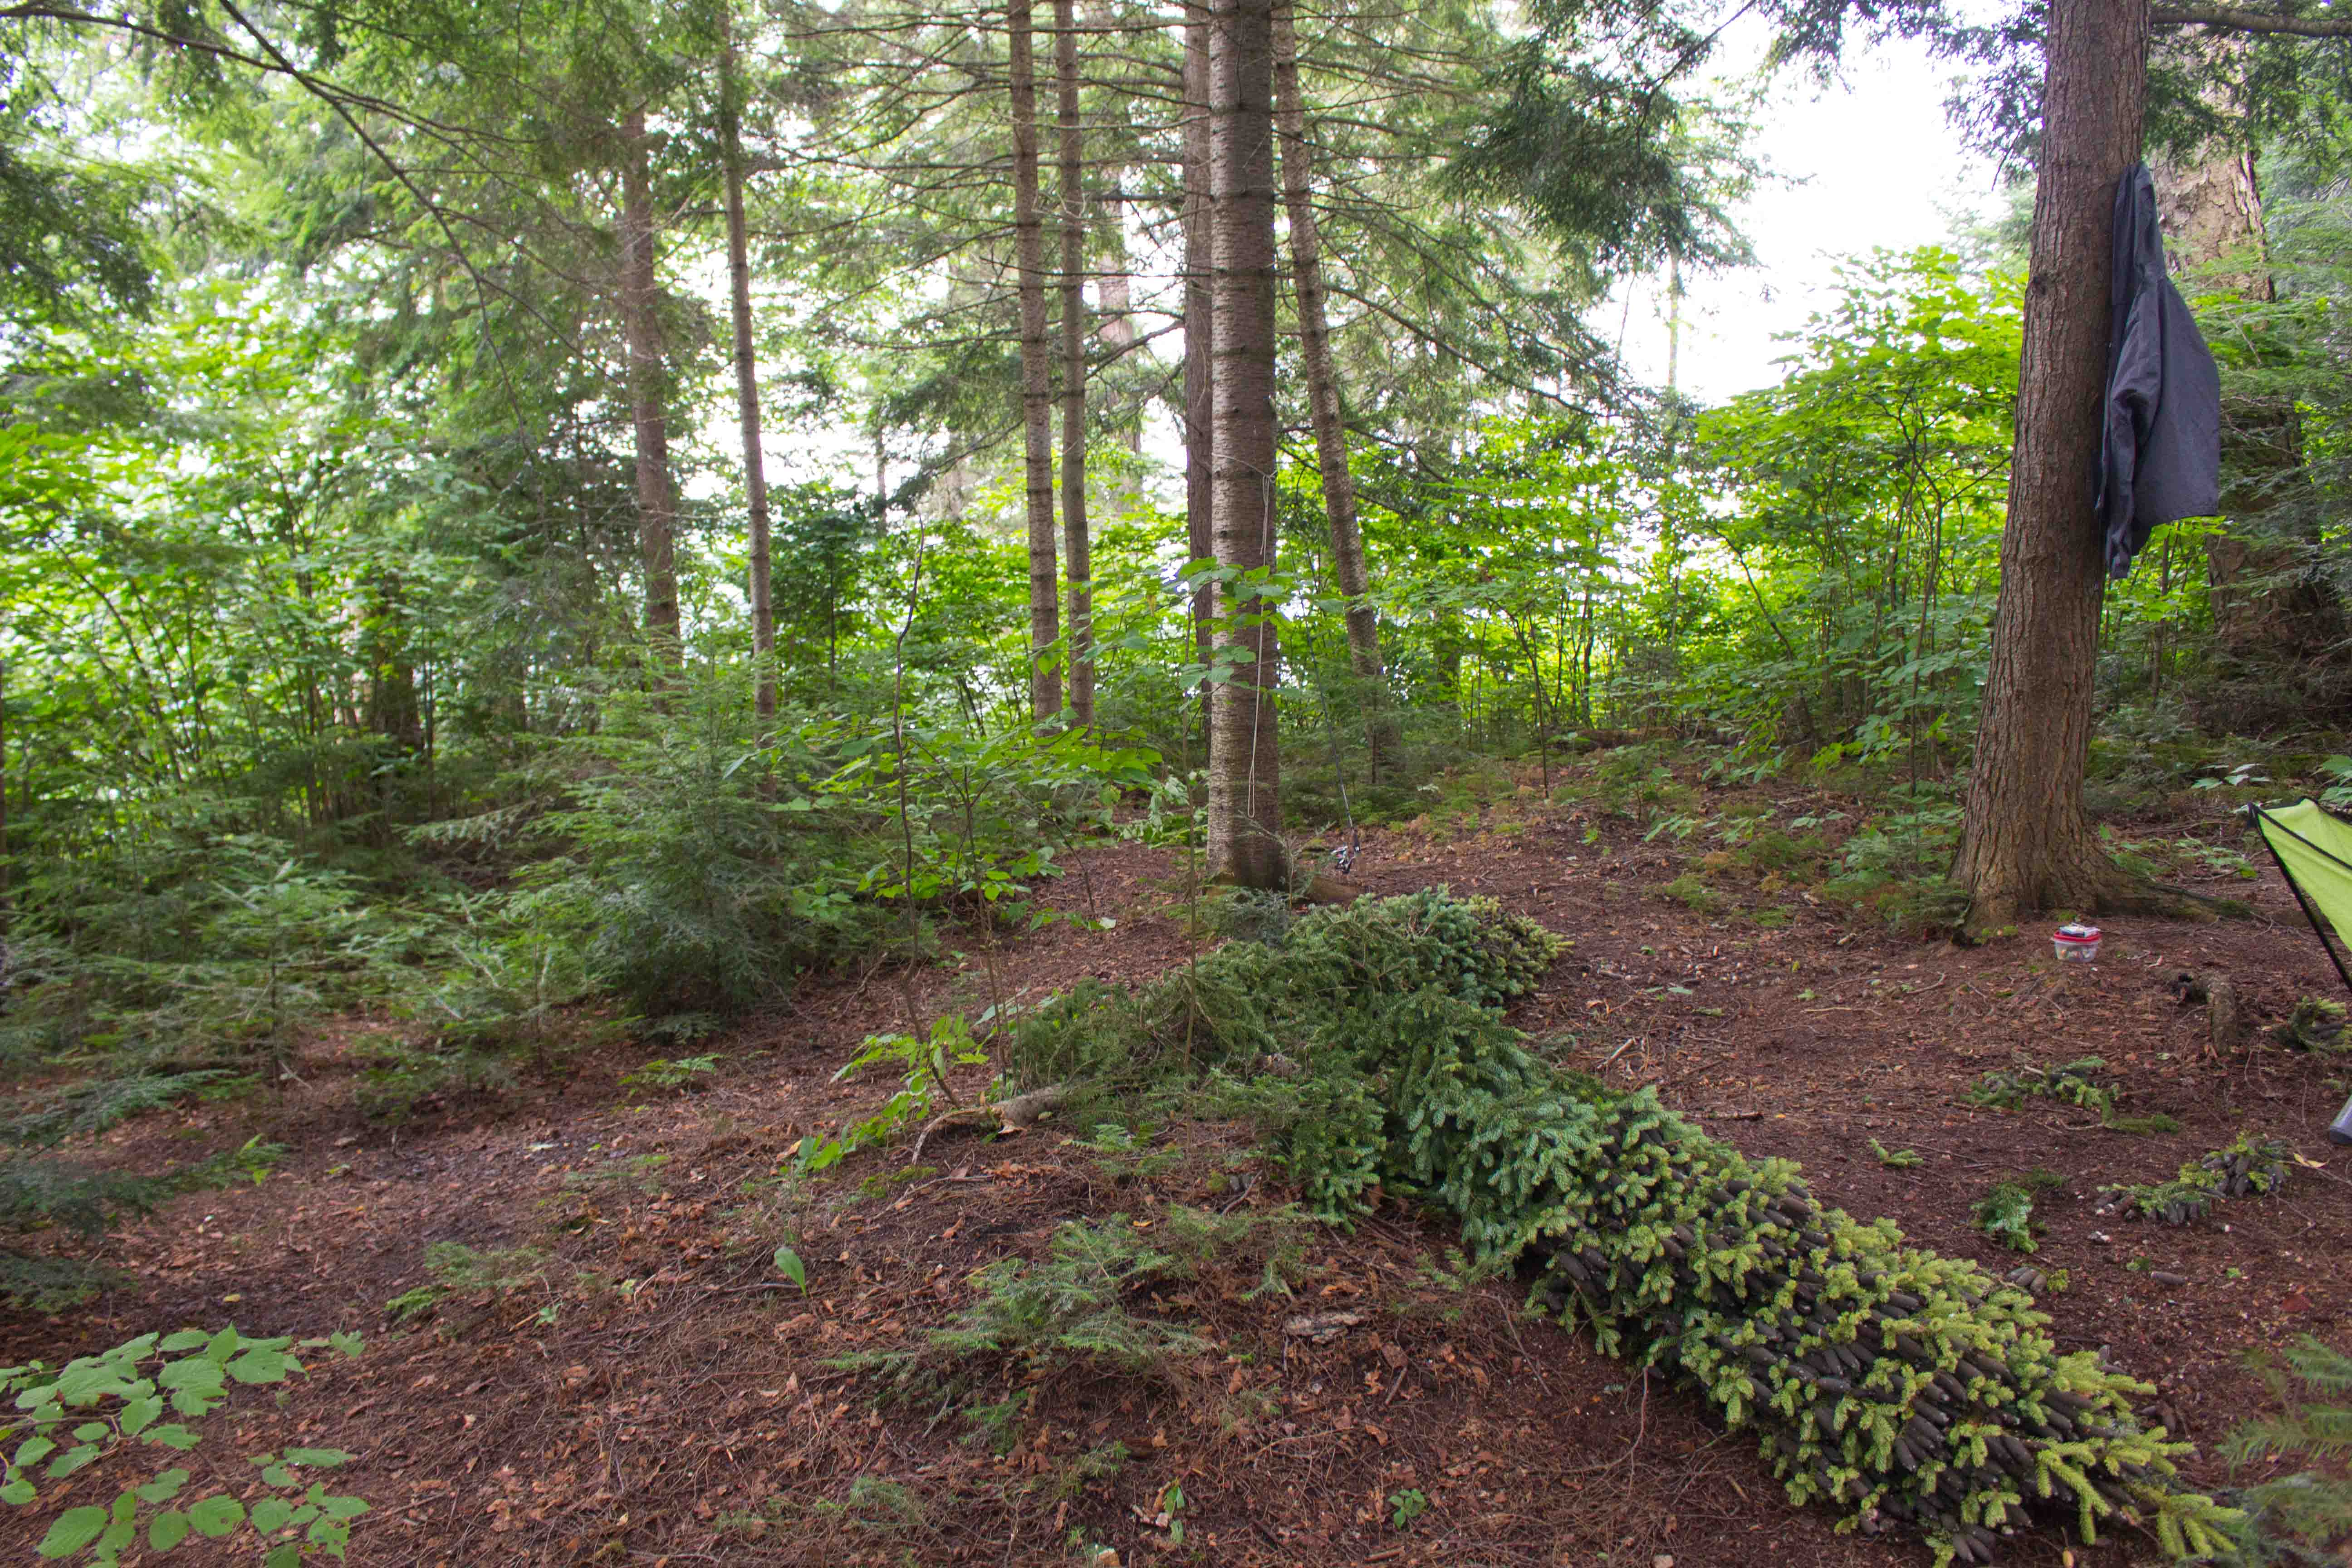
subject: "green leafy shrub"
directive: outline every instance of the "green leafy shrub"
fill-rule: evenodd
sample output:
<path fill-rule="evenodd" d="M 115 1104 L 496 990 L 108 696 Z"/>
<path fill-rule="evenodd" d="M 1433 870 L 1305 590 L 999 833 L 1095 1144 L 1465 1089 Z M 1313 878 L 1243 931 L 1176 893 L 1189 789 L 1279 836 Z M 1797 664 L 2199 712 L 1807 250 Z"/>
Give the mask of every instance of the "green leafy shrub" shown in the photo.
<path fill-rule="evenodd" d="M 1118 1091 L 1219 1065 L 1253 1064 L 1284 1056 L 1295 1027 L 1327 1029 L 1333 1000 L 1365 994 L 1401 994 L 1433 987 L 1474 1005 L 1499 1008 L 1533 991 L 1560 949 L 1560 941 L 1533 921 L 1507 913 L 1492 900 L 1457 900 L 1442 889 L 1309 910 L 1297 918 L 1280 948 L 1255 942 L 1232 942 L 1135 992 L 1089 980 L 1013 1022 L 1008 1032 L 1005 1069 L 1014 1082 L 1033 1085 L 1089 1079 Z"/>
<path fill-rule="evenodd" d="M 97 1355 L 78 1358 L 53 1373 L 38 1362 L 0 1370 L 0 1394 L 12 1415 L 0 1419 L 0 1444 L 15 1444 L 0 1486 L 0 1501 L 20 1508 L 36 1505 L 43 1493 L 34 1476 L 57 1480 L 136 1447 L 188 1452 L 205 1445 L 207 1435 L 189 1426 L 228 1399 L 231 1385 L 276 1385 L 304 1370 L 289 1337 L 254 1339 L 229 1329 L 142 1335 Z M 108 1506 L 79 1505 L 58 1514 L 37 1549 L 43 1559 L 77 1558 L 86 1552 L 93 1563 L 112 1564 L 143 1539 L 146 1551 L 162 1555 L 194 1535 L 218 1540 L 248 1529 L 266 1550 L 265 1568 L 292 1568 L 312 1549 L 343 1559 L 352 1521 L 370 1509 L 362 1499 L 328 1493 L 324 1484 L 299 1472 L 337 1468 L 353 1457 L 337 1449 L 293 1448 L 250 1458 L 266 1492 L 248 1505 L 231 1490 L 184 1500 L 192 1472 L 175 1465 L 121 1491 Z M 303 1342 L 302 1348 L 331 1347 L 355 1358 L 362 1348 L 357 1336 Z"/>
<path fill-rule="evenodd" d="M 1761 828 L 1728 851 L 1734 862 L 1759 874 L 1789 873 L 1818 865 L 1822 850 L 1818 834 L 1796 836 L 1776 828 Z"/>
<path fill-rule="evenodd" d="M 623 700 L 599 733 L 569 742 L 588 772 L 572 786 L 572 803 L 541 821 L 564 849 L 527 874 L 533 889 L 517 901 L 516 917 L 534 920 L 578 948 L 589 977 L 647 1017 L 698 1011 L 733 1013 L 773 994 L 804 965 L 872 943 L 878 934 L 880 913 L 857 897 L 867 860 L 852 844 L 856 813 L 822 786 L 851 762 L 822 730 L 796 733 L 790 744 L 762 745 L 731 688 L 698 685 L 672 712 Z"/>
<path fill-rule="evenodd" d="M 936 1018 L 926 1038 L 894 1033 L 868 1037 L 856 1056 L 835 1073 L 834 1081 L 843 1081 L 875 1065 L 894 1065 L 902 1073 L 902 1086 L 877 1111 L 847 1126 L 836 1139 L 810 1138 L 804 1142 L 799 1166 L 803 1174 L 824 1171 L 861 1149 L 887 1142 L 908 1128 L 919 1126 L 930 1118 L 937 1099 L 946 1094 L 947 1077 L 953 1066 L 977 1066 L 989 1059 L 961 1014 L 947 1014 Z"/>

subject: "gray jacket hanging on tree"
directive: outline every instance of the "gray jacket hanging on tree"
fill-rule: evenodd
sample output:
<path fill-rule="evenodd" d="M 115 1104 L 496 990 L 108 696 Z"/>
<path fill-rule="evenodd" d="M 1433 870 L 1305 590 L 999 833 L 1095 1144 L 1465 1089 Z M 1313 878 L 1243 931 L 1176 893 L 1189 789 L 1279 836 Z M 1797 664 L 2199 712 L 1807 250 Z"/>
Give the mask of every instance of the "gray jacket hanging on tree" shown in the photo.
<path fill-rule="evenodd" d="M 2126 174 L 2118 186 L 2114 211 L 2109 364 L 2103 414 L 2102 461 L 2096 506 L 2110 577 L 2123 579 L 2155 528 L 2185 518 L 2214 515 L 2218 511 L 2220 392 L 2217 367 L 2181 295 L 2168 276 L 2150 173 L 2143 163 Z"/>

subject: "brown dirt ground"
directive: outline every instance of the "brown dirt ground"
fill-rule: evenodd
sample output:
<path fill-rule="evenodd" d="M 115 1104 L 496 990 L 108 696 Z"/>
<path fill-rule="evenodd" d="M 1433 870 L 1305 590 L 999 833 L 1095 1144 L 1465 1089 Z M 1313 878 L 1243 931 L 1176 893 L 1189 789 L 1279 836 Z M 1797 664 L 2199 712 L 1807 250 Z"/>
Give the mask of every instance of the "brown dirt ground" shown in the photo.
<path fill-rule="evenodd" d="M 1449 1284 L 1443 1224 L 1391 1205 L 1350 1236 L 1315 1232 L 1296 1300 L 1243 1297 L 1255 1276 L 1210 1274 L 1140 1305 L 1197 1325 L 1207 1347 L 1145 1380 L 1066 1370 L 1038 1384 L 1024 1441 L 997 1456 L 932 1408 L 883 1407 L 833 1357 L 912 1343 L 970 1300 L 971 1270 L 1004 1255 L 1038 1256 L 1060 1221 L 1119 1214 L 1145 1228 L 1171 1204 L 1266 1208 L 1280 1199 L 1227 1128 L 1173 1128 L 1174 1169 L 1121 1184 L 1048 1123 L 1015 1139 L 942 1138 L 912 1179 L 857 1185 L 905 1159 L 861 1156 L 802 1211 L 806 1300 L 768 1261 L 790 1215 L 770 1178 L 797 1139 L 873 1104 L 886 1089 L 830 1078 L 864 1034 L 997 989 L 1035 997 L 1085 974 L 1144 979 L 1190 952 L 1168 856 L 1124 845 L 1085 852 L 1054 898 L 1118 920 L 1110 931 L 1057 927 L 941 973 L 832 976 L 722 1042 L 727 1071 L 706 1093 L 632 1100 L 614 1082 L 635 1058 L 614 1051 L 575 1059 L 565 1077 L 394 1129 L 363 1122 L 351 1106 L 347 1033 L 322 1037 L 282 1100 L 203 1107 L 117 1131 L 101 1157 L 142 1168 L 266 1133 L 289 1151 L 265 1184 L 186 1195 L 97 1248 L 124 1281 L 79 1312 L 0 1321 L 0 1360 L 68 1356 L 149 1329 L 234 1321 L 253 1331 L 363 1331 L 362 1359 L 325 1358 L 281 1401 L 249 1395 L 212 1418 L 246 1453 L 295 1440 L 355 1451 L 342 1485 L 374 1502 L 352 1547 L 359 1564 L 1051 1563 L 1098 1542 L 1127 1563 L 1769 1566 L 1924 1563 L 1917 1542 L 1835 1535 L 1822 1512 L 1788 1507 L 1745 1436 L 1720 1433 L 1696 1399 L 1600 1356 L 1580 1334 L 1519 1318 L 1514 1283 Z M 1446 882 L 1535 916 L 1575 942 L 1516 1021 L 1617 1084 L 1645 1083 L 1750 1154 L 1797 1158 L 1829 1202 L 1895 1218 L 1917 1242 L 2006 1271 L 2019 1261 L 1969 1226 L 1970 1205 L 1999 1173 L 2043 1166 L 2063 1174 L 2036 1263 L 2072 1280 L 2043 1302 L 2062 1347 L 2106 1347 L 2179 1432 L 2208 1444 L 2262 1402 L 2239 1354 L 2306 1331 L 2342 1345 L 2352 1308 L 2352 1160 L 2320 1136 L 2347 1068 L 2260 1043 L 2219 1056 L 2166 983 L 2182 966 L 2226 971 L 2257 1026 L 2337 982 L 2274 873 L 2215 889 L 2252 898 L 2256 919 L 2209 924 L 2115 919 L 2097 965 L 2060 967 L 2038 932 L 1971 949 L 1896 939 L 1833 904 L 1721 869 L 1726 911 L 1701 916 L 1657 892 L 1693 858 L 1591 811 L 1517 801 L 1459 822 L 1368 833 L 1356 879 L 1378 893 Z M 2286 1138 L 2323 1168 L 2296 1170 L 2286 1192 L 2179 1230 L 2095 1216 L 2101 1183 L 2153 1180 L 2246 1128 Z M 1957 1097 L 1990 1068 L 2102 1055 L 2129 1090 L 2124 1110 L 2176 1116 L 2178 1134 L 2126 1137 L 2072 1106 L 1978 1111 Z M 425 1280 L 425 1247 L 542 1247 L 546 1265 L 507 1295 L 451 1296 L 422 1324 L 391 1326 L 383 1303 Z M 2128 1538 L 2089 1549 L 2056 1530 L 2015 1542 L 2011 1563 L 2119 1564 L 2152 1552 Z M 1365 1316 L 1326 1345 L 1285 1332 L 1293 1315 L 1348 1309 Z M 49 1501 L 105 1500 L 123 1479 L 104 1465 L 53 1489 Z M 199 1483 L 242 1484 L 243 1459 L 199 1453 Z M 1408 1531 L 1390 1528 L 1387 1499 L 1410 1488 L 1430 1501 Z M 1131 1458 L 1090 1479 L 1077 1457 L 1116 1439 Z M 29 1550 L 35 1521 L 2 1519 L 0 1553 Z M 1869 1138 L 1926 1163 L 1882 1168 Z"/>

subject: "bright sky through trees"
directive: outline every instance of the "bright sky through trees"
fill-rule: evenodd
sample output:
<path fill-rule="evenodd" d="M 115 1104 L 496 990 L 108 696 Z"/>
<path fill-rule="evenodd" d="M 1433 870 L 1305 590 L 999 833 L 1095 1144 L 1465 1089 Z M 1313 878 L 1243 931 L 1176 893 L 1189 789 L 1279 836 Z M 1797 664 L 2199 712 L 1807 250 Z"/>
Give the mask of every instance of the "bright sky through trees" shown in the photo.
<path fill-rule="evenodd" d="M 1951 68 L 1933 62 L 1918 41 L 1893 40 L 1852 55 L 1841 83 L 1822 89 L 1800 73 L 1787 73 L 1758 108 L 1754 148 L 1774 174 L 1735 211 L 1754 245 L 1759 264 L 1751 268 L 1687 278 L 1679 380 L 1683 392 L 1708 403 L 1778 381 L 1774 362 L 1790 351 L 1775 335 L 1797 330 L 1829 303 L 1840 262 L 1878 247 L 1899 251 L 1948 242 L 1971 216 L 1996 215 L 2005 204 L 1992 161 L 1962 146 L 1944 114 Z M 1628 367 L 1638 379 L 1664 382 L 1667 350 L 1667 289 L 1663 274 L 1639 279 L 1622 289 L 1593 317 L 1595 328 L 1614 342 L 1622 328 Z M 1755 26 L 1725 54 L 1727 79 L 1754 68 L 1767 40 L 1764 29 Z"/>

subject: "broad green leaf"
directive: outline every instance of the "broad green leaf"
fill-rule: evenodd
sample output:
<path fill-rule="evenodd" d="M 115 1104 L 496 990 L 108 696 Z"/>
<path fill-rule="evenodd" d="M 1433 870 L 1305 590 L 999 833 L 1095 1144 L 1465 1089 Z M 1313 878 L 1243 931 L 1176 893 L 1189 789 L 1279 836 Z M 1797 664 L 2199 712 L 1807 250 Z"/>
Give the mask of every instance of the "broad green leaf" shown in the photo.
<path fill-rule="evenodd" d="M 162 1414 L 163 1402 L 151 1394 L 131 1401 L 123 1407 L 119 1417 L 121 1430 L 126 1436 L 135 1436 L 151 1425 Z"/>
<path fill-rule="evenodd" d="M 98 1445 L 84 1443 L 66 1451 L 51 1460 L 45 1473 L 51 1479 L 59 1479 L 76 1473 L 99 1458 L 101 1452 Z"/>
<path fill-rule="evenodd" d="M 68 1510 L 56 1520 L 36 1549 L 41 1557 L 55 1559 L 74 1555 L 96 1542 L 110 1521 L 106 1510 L 94 1506 L 83 1506 Z"/>
<path fill-rule="evenodd" d="M 289 1540 L 272 1547 L 263 1560 L 264 1568 L 299 1568 L 301 1552 L 300 1542 Z"/>
<path fill-rule="evenodd" d="M 163 1504 L 174 1497 L 189 1479 L 189 1471 L 174 1468 L 159 1473 L 152 1480 L 137 1489 L 139 1498 L 151 1504 Z"/>
<path fill-rule="evenodd" d="M 251 1510 L 250 1520 L 255 1530 L 264 1535 L 273 1534 L 288 1525 L 294 1511 L 293 1506 L 278 1497 L 266 1497 L 256 1501 Z"/>
<path fill-rule="evenodd" d="M 200 1436 L 176 1422 L 152 1428 L 143 1434 L 142 1440 L 149 1443 L 160 1444 L 178 1451 L 186 1451 L 198 1445 Z"/>
<path fill-rule="evenodd" d="M 11 1461 L 12 1468 L 19 1468 L 28 1467 L 54 1452 L 58 1445 L 47 1436 L 37 1436 L 28 1439 L 18 1447 Z"/>
<path fill-rule="evenodd" d="M 227 1535 L 245 1521 L 246 1510 L 239 1500 L 223 1493 L 199 1501 L 188 1510 L 190 1522 L 198 1532 L 215 1539 Z"/>
<path fill-rule="evenodd" d="M 225 1390 L 225 1375 L 220 1364 L 204 1356 L 195 1356 L 168 1363 L 160 1369 L 156 1378 L 160 1387 L 171 1390 L 194 1389 L 208 1391 Z"/>
<path fill-rule="evenodd" d="M 236 1330 L 232 1326 L 222 1329 L 206 1342 L 204 1353 L 205 1357 L 216 1364 L 226 1363 L 236 1352 L 242 1342 Z"/>
<path fill-rule="evenodd" d="M 289 1448 L 284 1457 L 285 1462 L 321 1468 L 334 1468 L 349 1462 L 357 1456 L 344 1450 L 331 1448 Z"/>
<path fill-rule="evenodd" d="M 251 1350 L 227 1363 L 226 1372 L 239 1382 L 249 1385 L 285 1382 L 290 1371 L 299 1371 L 299 1363 L 293 1357 L 275 1350 Z"/>
<path fill-rule="evenodd" d="M 211 1342 L 212 1336 L 197 1330 L 183 1330 L 170 1334 L 162 1340 L 157 1348 L 165 1352 L 176 1355 L 202 1348 Z"/>
<path fill-rule="evenodd" d="M 774 1251 L 773 1261 L 779 1271 L 806 1295 L 805 1268 L 802 1259 L 794 1250 L 787 1246 L 780 1246 Z"/>
<path fill-rule="evenodd" d="M 187 1515 L 175 1510 L 169 1510 L 156 1516 L 150 1523 L 148 1536 L 150 1548 L 158 1552 L 168 1552 L 180 1543 L 190 1533 L 191 1524 Z"/>
<path fill-rule="evenodd" d="M 32 1481 L 20 1477 L 0 1486 L 0 1504 L 21 1506 L 35 1501 L 38 1496 L 37 1489 Z"/>

